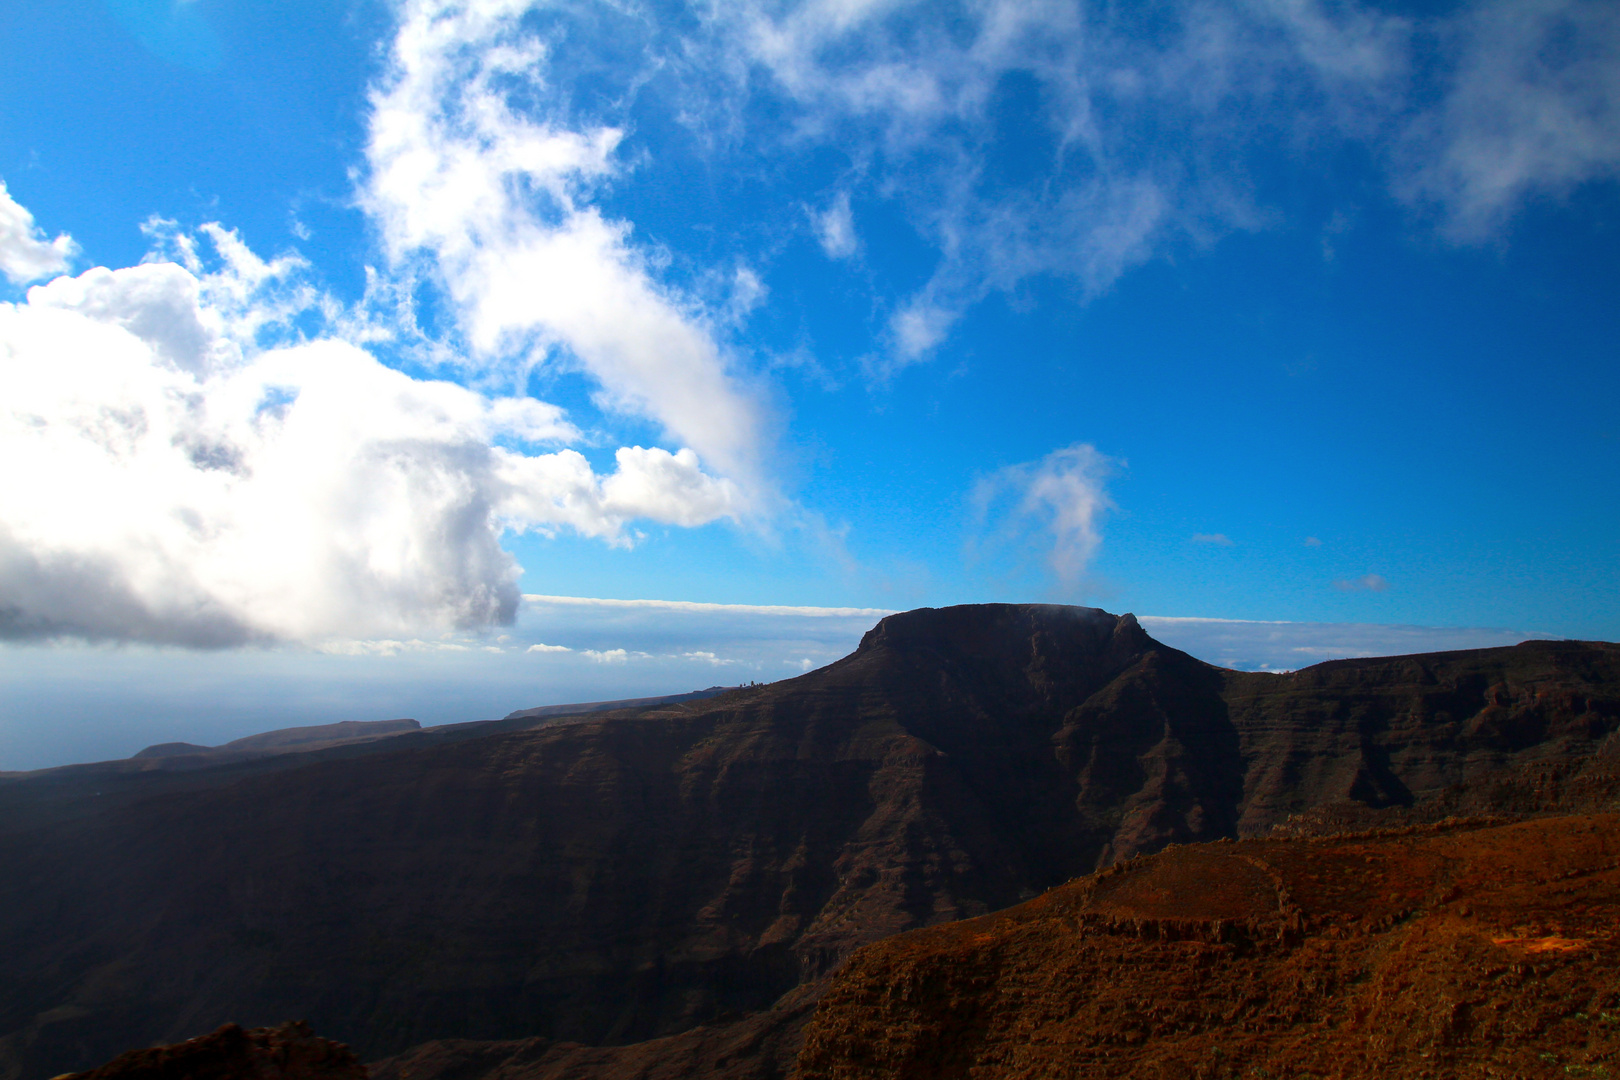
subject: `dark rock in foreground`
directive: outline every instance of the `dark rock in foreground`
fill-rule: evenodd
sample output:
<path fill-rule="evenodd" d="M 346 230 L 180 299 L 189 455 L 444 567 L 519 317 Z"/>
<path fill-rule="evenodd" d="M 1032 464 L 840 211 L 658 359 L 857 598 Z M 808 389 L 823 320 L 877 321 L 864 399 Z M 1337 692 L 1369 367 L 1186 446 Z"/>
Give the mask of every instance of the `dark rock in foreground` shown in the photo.
<path fill-rule="evenodd" d="M 91 1071 L 62 1075 L 55 1080 L 367 1080 L 367 1072 L 347 1046 L 314 1035 L 306 1023 L 293 1022 L 277 1027 L 246 1030 L 235 1024 L 226 1024 L 210 1034 L 176 1044 L 130 1051 Z"/>

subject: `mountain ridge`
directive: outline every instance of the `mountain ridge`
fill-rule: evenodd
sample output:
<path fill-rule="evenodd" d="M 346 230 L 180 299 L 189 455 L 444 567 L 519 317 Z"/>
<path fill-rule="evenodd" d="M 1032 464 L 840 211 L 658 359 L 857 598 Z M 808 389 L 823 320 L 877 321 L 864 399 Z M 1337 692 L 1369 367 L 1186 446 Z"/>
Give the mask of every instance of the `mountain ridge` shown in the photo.
<path fill-rule="evenodd" d="M 18 871 L 0 884 L 0 946 L 14 955 L 15 984 L 0 996 L 0 1080 L 88 1066 L 130 1045 L 176 1040 L 228 1021 L 262 1025 L 296 1014 L 373 1060 L 440 1038 L 618 1045 L 725 1027 L 828 975 L 860 946 L 911 929 L 985 915 L 1096 869 L 1169 844 L 1256 834 L 1305 813 L 1343 805 L 1381 814 L 1412 812 L 1444 791 L 1509 766 L 1594 750 L 1620 723 L 1620 647 L 1555 643 L 1390 659 L 1284 675 L 1226 672 L 1152 640 L 1130 616 L 1046 605 L 979 605 L 901 613 L 880 621 L 851 655 L 816 672 L 699 701 L 584 717 L 573 723 L 446 741 L 411 733 L 386 740 L 389 749 L 323 751 L 292 768 L 192 774 L 98 812 L 88 798 L 0 833 L 0 856 Z"/>

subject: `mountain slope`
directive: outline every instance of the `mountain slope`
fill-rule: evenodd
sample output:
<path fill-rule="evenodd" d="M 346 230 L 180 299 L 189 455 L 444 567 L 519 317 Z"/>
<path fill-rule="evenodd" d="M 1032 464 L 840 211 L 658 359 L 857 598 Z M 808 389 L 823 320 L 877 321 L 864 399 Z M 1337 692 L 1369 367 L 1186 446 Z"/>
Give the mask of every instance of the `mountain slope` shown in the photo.
<path fill-rule="evenodd" d="M 1608 1076 L 1620 1054 L 1620 991 L 1612 977 L 1620 952 L 1620 816 L 1551 817 L 1503 827 L 1464 824 L 1315 840 L 1249 841 L 1178 847 L 1084 878 L 1000 914 L 902 935 L 862 949 L 832 981 L 805 1033 L 799 1080 L 942 1080 L 953 1077 L 1310 1077 Z"/>
<path fill-rule="evenodd" d="M 797 679 L 660 708 L 448 743 L 410 734 L 274 771 L 204 770 L 100 809 L 88 792 L 71 799 L 73 811 L 29 816 L 27 796 L 0 825 L 0 942 L 11 972 L 0 988 L 0 1080 L 89 1067 L 130 1046 L 176 1041 L 232 1020 L 250 1026 L 298 1016 L 371 1059 L 438 1038 L 626 1043 L 738 1018 L 831 971 L 858 946 L 910 929 L 985 914 L 1141 850 L 1265 829 L 1304 809 L 1422 806 L 1443 789 L 1507 767 L 1590 752 L 1620 721 L 1620 648 L 1543 642 L 1502 650 L 1364 662 L 1283 676 L 1225 673 L 1151 640 L 1130 616 L 1051 606 L 985 605 L 904 613 L 881 621 L 849 658 Z"/>

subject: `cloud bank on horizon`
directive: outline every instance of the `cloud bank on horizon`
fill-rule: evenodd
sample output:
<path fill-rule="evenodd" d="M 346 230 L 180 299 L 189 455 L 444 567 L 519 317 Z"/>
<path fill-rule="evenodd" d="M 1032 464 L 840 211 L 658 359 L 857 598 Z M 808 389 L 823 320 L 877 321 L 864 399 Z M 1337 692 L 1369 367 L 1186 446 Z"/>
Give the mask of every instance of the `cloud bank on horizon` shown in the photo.
<path fill-rule="evenodd" d="M 152 743 L 181 740 L 210 746 L 274 728 L 339 721 L 410 716 L 426 725 L 498 718 L 523 707 L 672 693 L 751 681 L 772 682 L 826 665 L 853 651 L 866 631 L 889 612 L 879 609 L 725 604 L 524 595 L 507 634 L 329 643 L 325 651 L 285 648 L 200 653 L 194 650 L 78 644 L 0 649 L 0 678 L 8 688 L 8 709 L 0 718 L 0 772 L 125 757 Z M 1347 624 L 1319 624 L 1141 616 L 1141 624 L 1157 639 L 1220 666 L 1278 671 L 1304 667 L 1325 659 L 1511 645 L 1532 636 L 1502 630 Z M 100 723 L 63 723 L 63 716 L 105 716 Z"/>
<path fill-rule="evenodd" d="M 1370 5 L 1201 0 L 1158 8 L 999 0 L 944 6 L 893 0 L 724 1 L 700 7 L 557 6 L 521 0 L 402 0 L 369 93 L 351 193 L 377 246 L 367 294 L 340 298 L 305 254 L 258 255 L 225 223 L 148 222 L 152 253 L 136 266 L 82 269 L 70 222 L 41 223 L 0 187 L 0 273 L 29 292 L 0 308 L 0 456 L 13 466 L 0 475 L 0 639 L 97 639 L 200 647 L 397 639 L 510 625 L 521 601 L 516 535 L 576 536 L 623 548 L 653 525 L 686 530 L 724 522 L 764 538 L 822 512 L 792 489 L 776 447 L 789 410 L 774 375 L 787 360 L 749 342 L 748 320 L 772 299 L 760 271 L 796 231 L 870 286 L 861 373 L 876 392 L 941 352 L 972 310 L 1050 278 L 1095 299 L 1136 269 L 1273 226 L 1260 156 L 1367 158 L 1387 194 L 1438 243 L 1500 243 L 1526 204 L 1620 174 L 1620 13 L 1598 0 L 1488 0 L 1439 16 L 1398 15 Z M 1041 565 L 1060 592 L 1085 583 L 1113 507 L 1111 447 L 1067 439 L 1023 463 L 985 466 L 960 495 L 982 522 L 973 550 Z M 637 184 L 695 166 L 751 171 L 766 192 L 759 216 L 698 249 L 634 218 Z M 890 243 L 872 229 L 883 212 L 905 220 L 918 253 L 905 274 L 879 266 Z M 560 406 L 529 390 L 582 379 L 589 405 Z M 1339 592 L 1383 593 L 1385 576 L 1340 578 Z M 818 177 L 781 199 L 785 173 Z M 1203 547 L 1234 547 L 1225 532 L 1198 533 Z M 586 454 L 617 444 L 609 472 Z"/>

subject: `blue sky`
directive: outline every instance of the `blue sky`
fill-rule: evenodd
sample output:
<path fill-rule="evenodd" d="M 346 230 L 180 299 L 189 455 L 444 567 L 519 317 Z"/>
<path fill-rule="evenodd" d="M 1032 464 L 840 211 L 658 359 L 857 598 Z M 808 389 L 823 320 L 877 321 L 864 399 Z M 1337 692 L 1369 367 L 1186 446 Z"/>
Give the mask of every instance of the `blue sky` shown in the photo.
<path fill-rule="evenodd" d="M 884 610 L 995 599 L 1076 602 L 1168 618 L 1154 632 L 1218 663 L 1292 668 L 1325 657 L 1551 637 L 1620 638 L 1620 365 L 1616 365 L 1620 143 L 1620 17 L 1608 3 L 1328 4 L 1297 0 L 1152 4 L 730 0 L 706 4 L 108 0 L 7 6 L 0 14 L 0 388 L 0 623 L 1 769 L 123 753 L 169 737 L 219 741 L 265 725 L 403 714 L 455 721 L 540 703 L 786 675 L 836 657 Z M 527 597 L 669 601 L 633 619 Z"/>

